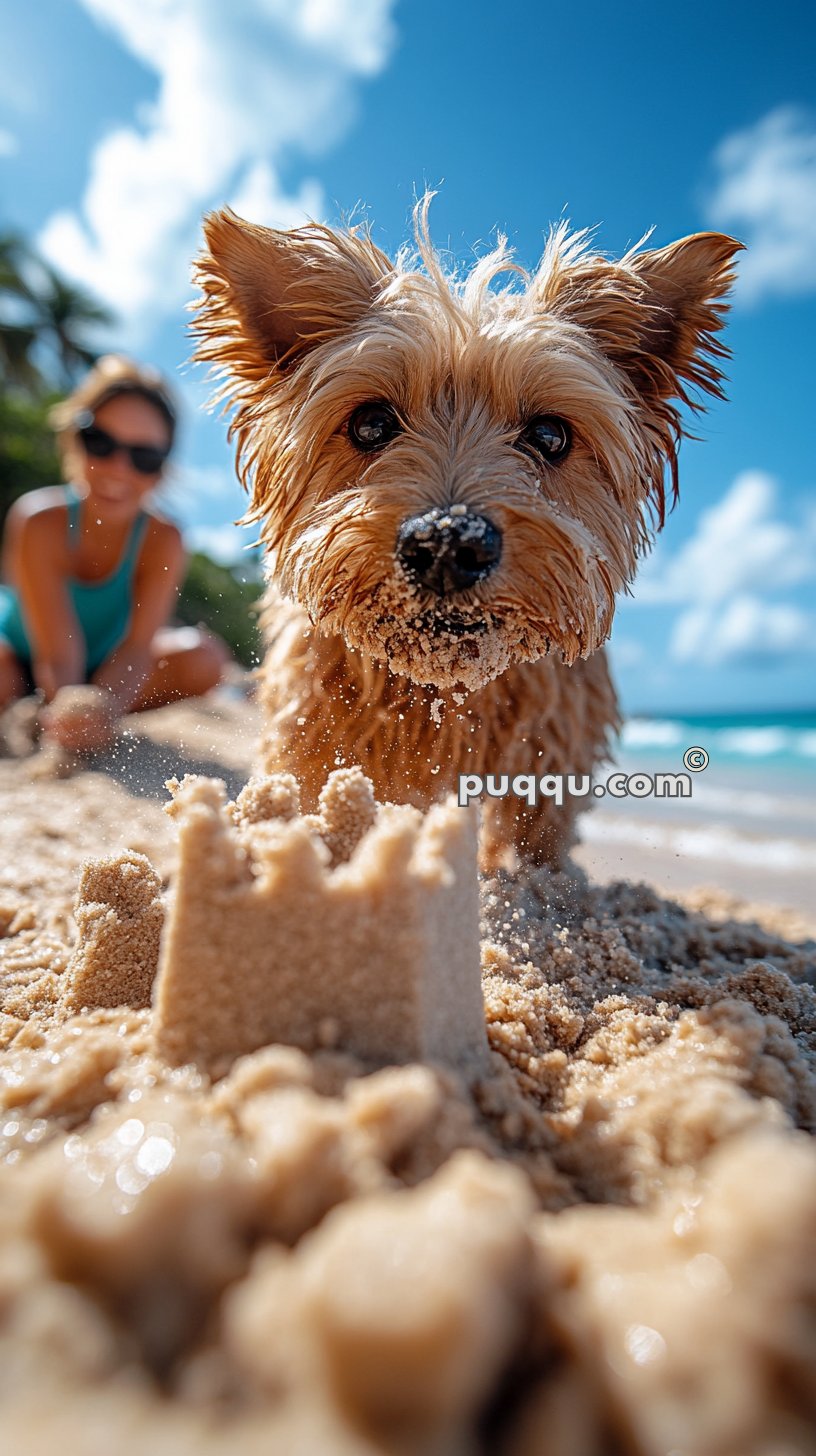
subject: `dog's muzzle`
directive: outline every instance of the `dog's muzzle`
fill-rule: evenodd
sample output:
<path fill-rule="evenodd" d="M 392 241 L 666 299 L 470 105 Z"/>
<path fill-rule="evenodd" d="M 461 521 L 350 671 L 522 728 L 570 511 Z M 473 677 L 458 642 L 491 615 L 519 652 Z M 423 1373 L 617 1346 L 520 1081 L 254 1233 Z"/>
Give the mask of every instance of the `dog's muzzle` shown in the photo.
<path fill-rule="evenodd" d="M 441 597 L 473 586 L 493 572 L 501 559 L 502 533 L 487 517 L 469 512 L 463 507 L 454 506 L 447 511 L 438 508 L 407 518 L 401 525 L 397 534 L 396 551 L 397 558 L 409 579 Z"/>

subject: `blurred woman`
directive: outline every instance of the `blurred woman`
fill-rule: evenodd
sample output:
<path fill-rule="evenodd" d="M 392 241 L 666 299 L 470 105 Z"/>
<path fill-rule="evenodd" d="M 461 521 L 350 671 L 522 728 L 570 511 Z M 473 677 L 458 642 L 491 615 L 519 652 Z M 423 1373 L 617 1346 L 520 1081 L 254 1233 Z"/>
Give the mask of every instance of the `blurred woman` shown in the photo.
<path fill-rule="evenodd" d="M 37 688 L 46 700 L 40 721 L 47 736 L 68 748 L 94 750 L 109 742 L 120 715 L 203 693 L 217 683 L 230 656 L 224 642 L 200 629 L 167 626 L 184 572 L 185 554 L 180 531 L 152 501 L 174 444 L 176 411 L 165 384 L 156 372 L 114 355 L 103 357 L 69 398 L 51 412 L 67 485 L 35 490 L 17 500 L 9 512 L 4 532 L 2 567 L 7 586 L 0 586 L 0 708 Z M 90 682 L 98 691 L 79 695 L 69 689 Z"/>

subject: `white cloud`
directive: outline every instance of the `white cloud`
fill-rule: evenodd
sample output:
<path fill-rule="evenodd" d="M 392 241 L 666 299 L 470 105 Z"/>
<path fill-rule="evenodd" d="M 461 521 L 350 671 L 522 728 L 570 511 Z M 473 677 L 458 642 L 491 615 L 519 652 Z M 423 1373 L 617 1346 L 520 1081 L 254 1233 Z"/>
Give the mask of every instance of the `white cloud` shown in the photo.
<path fill-rule="evenodd" d="M 0 157 L 8 157 L 16 154 L 19 146 L 17 138 L 10 132 L 6 129 L 0 127 Z"/>
<path fill-rule="evenodd" d="M 235 516 L 241 513 L 246 503 L 245 495 L 237 479 L 235 471 L 215 465 L 179 465 L 174 467 L 171 478 L 173 498 L 178 500 L 180 505 L 186 507 L 193 501 L 204 499 L 217 502 L 224 507 L 225 513 Z"/>
<path fill-rule="evenodd" d="M 718 146 L 713 159 L 719 176 L 707 210 L 713 225 L 733 229 L 748 248 L 739 261 L 739 293 L 746 300 L 755 301 L 766 295 L 798 295 L 816 289 L 816 124 L 812 115 L 791 106 L 771 112 L 754 126 L 729 136 Z"/>
<path fill-rule="evenodd" d="M 746 471 L 738 476 L 722 500 L 701 514 L 695 534 L 667 561 L 660 551 L 651 557 L 635 587 L 635 600 L 646 603 L 692 603 L 713 606 L 724 602 L 734 594 L 761 586 L 769 592 L 801 582 L 814 572 L 814 522 L 808 519 L 798 524 L 787 523 L 776 516 L 778 483 L 762 471 Z"/>
<path fill-rule="evenodd" d="M 816 625 L 809 615 L 790 603 L 770 603 L 754 595 L 740 594 L 727 603 L 724 610 L 714 615 L 708 607 L 694 608 L 682 615 L 675 626 L 670 648 L 672 657 L 678 661 L 696 661 L 708 665 L 736 663 L 767 665 L 793 655 L 808 654 L 814 650 L 814 633 Z"/>
<path fill-rule="evenodd" d="M 185 531 L 185 541 L 190 549 L 202 551 L 218 562 L 232 566 L 237 564 L 246 566 L 247 576 L 254 577 L 259 574 L 247 549 L 253 545 L 257 532 L 227 524 L 220 526 L 196 526 Z"/>
<path fill-rule="evenodd" d="M 804 611 L 788 601 L 773 601 L 774 595 L 800 584 L 816 574 L 816 517 L 806 511 L 796 523 L 780 519 L 777 501 L 778 487 L 773 478 L 760 471 L 747 471 L 737 477 L 722 499 L 701 515 L 694 535 L 670 558 L 656 552 L 635 587 L 635 603 L 673 605 L 684 608 L 674 624 L 670 646 L 670 657 L 679 662 L 697 661 L 706 664 L 773 662 L 797 653 L 811 651 L 816 638 L 816 625 Z"/>
<path fill-rule="evenodd" d="M 188 291 L 189 263 L 196 246 L 201 211 L 229 199 L 266 224 L 288 226 L 321 209 L 323 197 L 316 181 L 306 181 L 293 196 L 282 189 L 277 170 L 295 151 L 314 156 L 340 137 L 352 117 L 356 83 L 384 68 L 393 42 L 392 0 L 231 0 L 139 0 L 80 0 L 93 18 L 157 75 L 156 101 L 141 110 L 137 123 L 108 132 L 92 154 L 84 197 L 78 211 L 59 211 L 48 220 L 38 241 L 45 255 L 112 305 L 134 332 L 144 333 L 158 313 L 177 307 Z"/>
<path fill-rule="evenodd" d="M 306 181 L 295 196 L 289 197 L 284 194 L 272 169 L 266 160 L 254 162 L 241 179 L 238 186 L 229 199 L 229 205 L 240 215 L 265 226 L 284 228 L 296 226 L 306 218 L 320 216 L 324 207 L 322 189 L 313 181 Z"/>

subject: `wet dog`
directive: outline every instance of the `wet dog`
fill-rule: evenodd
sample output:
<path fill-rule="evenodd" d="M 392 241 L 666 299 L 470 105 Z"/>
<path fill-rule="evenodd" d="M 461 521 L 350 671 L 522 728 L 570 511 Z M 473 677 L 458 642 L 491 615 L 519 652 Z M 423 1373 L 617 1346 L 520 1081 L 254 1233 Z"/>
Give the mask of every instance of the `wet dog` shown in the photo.
<path fill-rule="evenodd" d="M 626 590 L 676 491 L 681 406 L 702 407 L 689 390 L 721 397 L 724 348 L 719 336 L 739 242 L 718 233 L 698 233 L 659 250 L 633 250 L 617 262 L 598 256 L 586 235 L 554 229 L 535 274 L 525 275 L 502 243 L 460 280 L 447 275 L 429 237 L 426 198 L 415 214 L 417 255 L 389 259 L 363 230 L 336 231 L 315 223 L 285 233 L 250 224 L 224 208 L 205 220 L 206 250 L 199 259 L 198 355 L 220 370 L 241 472 L 268 553 L 265 767 L 295 772 L 310 810 L 329 772 L 340 764 L 361 764 L 381 799 L 426 805 L 455 788 L 458 774 L 589 774 L 606 753 L 620 717 L 602 646 L 611 631 L 616 595 Z M 483 829 L 483 864 L 502 862 L 510 848 L 537 862 L 560 864 L 573 838 L 577 801 L 531 807 L 515 796 L 487 801 Z"/>

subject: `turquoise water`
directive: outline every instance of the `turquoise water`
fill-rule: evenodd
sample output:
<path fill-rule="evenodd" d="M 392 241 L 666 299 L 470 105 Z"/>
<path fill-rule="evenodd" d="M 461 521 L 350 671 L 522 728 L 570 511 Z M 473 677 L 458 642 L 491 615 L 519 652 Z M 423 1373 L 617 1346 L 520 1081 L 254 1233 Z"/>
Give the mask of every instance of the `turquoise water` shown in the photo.
<path fill-rule="evenodd" d="M 657 757 L 668 766 L 690 746 L 701 746 L 708 752 L 711 766 L 733 771 L 742 768 L 751 779 L 760 774 L 791 782 L 798 778 L 811 790 L 816 782 L 816 710 L 784 712 L 772 710 L 749 714 L 691 714 L 687 716 L 634 716 L 627 721 L 621 739 L 622 754 L 628 759 L 635 757 L 652 763 Z"/>
<path fill-rule="evenodd" d="M 631 843 L 656 844 L 661 834 L 664 851 L 685 857 L 698 857 L 711 865 L 748 866 L 771 874 L 795 872 L 816 882 L 816 711 L 774 712 L 638 716 L 627 721 L 614 762 L 628 773 L 684 772 L 683 753 L 687 747 L 703 747 L 709 755 L 708 768 L 691 776 L 692 796 L 684 799 L 603 799 L 597 824 L 587 826 L 587 837 L 626 835 Z"/>

